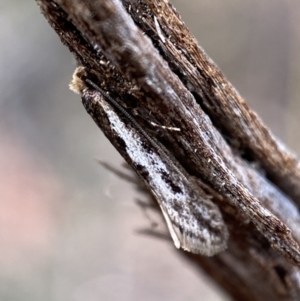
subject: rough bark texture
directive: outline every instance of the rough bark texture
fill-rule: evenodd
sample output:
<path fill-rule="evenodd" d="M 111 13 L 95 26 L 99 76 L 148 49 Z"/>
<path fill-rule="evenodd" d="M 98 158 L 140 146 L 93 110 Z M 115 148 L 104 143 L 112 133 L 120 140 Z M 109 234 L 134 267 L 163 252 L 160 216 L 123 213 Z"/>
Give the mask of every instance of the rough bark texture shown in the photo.
<path fill-rule="evenodd" d="M 230 234 L 228 249 L 211 258 L 181 253 L 205 270 L 234 300 L 298 300 L 300 296 L 300 253 L 298 244 L 300 240 L 300 219 L 298 207 L 300 202 L 300 173 L 299 162 L 295 155 L 276 139 L 253 111 L 249 109 L 245 102 L 220 71 L 197 44 L 173 7 L 167 1 L 149 0 L 123 0 L 123 7 L 121 1 L 37 0 L 45 17 L 80 63 L 89 69 L 96 70 L 94 81 L 105 90 L 133 115 L 141 126 L 170 152 L 176 163 L 184 167 L 185 171 L 195 178 L 204 191 L 213 196 L 213 201 L 219 206 Z M 94 118 L 100 128 L 123 156 L 131 163 L 118 140 L 112 133 L 109 123 Z M 89 114 L 103 116 L 104 113 L 84 102 Z M 153 128 L 148 120 L 168 128 Z M 181 131 L 167 130 L 175 127 Z"/>

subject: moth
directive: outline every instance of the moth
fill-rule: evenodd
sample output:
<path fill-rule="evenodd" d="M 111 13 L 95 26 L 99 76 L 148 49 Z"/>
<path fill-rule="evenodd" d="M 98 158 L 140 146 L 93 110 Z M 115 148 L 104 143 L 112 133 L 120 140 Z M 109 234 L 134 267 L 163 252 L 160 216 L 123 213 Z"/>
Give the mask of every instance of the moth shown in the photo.
<path fill-rule="evenodd" d="M 227 247 L 228 231 L 218 207 L 194 180 L 162 145 L 151 136 L 143 129 L 129 112 L 90 79 L 88 70 L 83 67 L 78 67 L 75 71 L 69 88 L 77 93 L 81 94 L 83 104 L 85 108 L 110 141 L 122 155 L 127 162 L 137 173 L 155 197 L 159 205 L 176 248 L 181 248 L 192 253 L 212 256 L 222 251 Z"/>

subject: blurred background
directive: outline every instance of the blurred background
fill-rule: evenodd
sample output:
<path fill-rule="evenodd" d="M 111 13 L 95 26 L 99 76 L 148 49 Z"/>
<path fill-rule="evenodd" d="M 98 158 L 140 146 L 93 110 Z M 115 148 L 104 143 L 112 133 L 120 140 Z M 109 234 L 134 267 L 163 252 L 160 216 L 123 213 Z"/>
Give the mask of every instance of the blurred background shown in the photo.
<path fill-rule="evenodd" d="M 140 234 L 139 230 L 149 227 L 151 222 L 137 205 L 135 199 L 147 200 L 147 197 L 135 191 L 134 186 L 106 170 L 96 162 L 97 158 L 121 170 L 122 159 L 105 138 L 82 107 L 79 96 L 69 91 L 68 84 L 76 64 L 72 56 L 40 13 L 35 1 L 7 0 L 0 3 L 0 85 L 1 89 L 0 106 L 0 300 L 86 301 L 189 300 L 228 300 L 201 272 L 180 257 L 170 241 Z M 249 104 L 287 145 L 299 153 L 300 75 L 300 2 L 295 1 L 249 0 L 212 0 L 196 1 L 172 0 L 175 6 L 201 45 L 245 98 Z"/>

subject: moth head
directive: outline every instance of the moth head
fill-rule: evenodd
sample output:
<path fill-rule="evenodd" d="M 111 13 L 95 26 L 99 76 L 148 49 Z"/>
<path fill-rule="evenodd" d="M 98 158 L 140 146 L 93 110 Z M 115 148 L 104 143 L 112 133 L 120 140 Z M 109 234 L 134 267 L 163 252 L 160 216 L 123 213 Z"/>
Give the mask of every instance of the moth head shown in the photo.
<path fill-rule="evenodd" d="M 86 68 L 82 66 L 80 66 L 76 68 L 73 74 L 71 81 L 69 85 L 70 90 L 78 94 L 82 94 L 83 91 L 86 87 L 86 82 L 85 84 L 84 77 L 85 79 L 87 75 Z"/>

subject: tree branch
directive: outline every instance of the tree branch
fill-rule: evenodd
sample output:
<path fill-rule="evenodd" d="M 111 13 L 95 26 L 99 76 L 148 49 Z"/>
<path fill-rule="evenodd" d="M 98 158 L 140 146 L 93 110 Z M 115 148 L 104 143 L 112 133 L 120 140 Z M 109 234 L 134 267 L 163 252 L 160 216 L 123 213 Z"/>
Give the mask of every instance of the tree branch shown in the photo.
<path fill-rule="evenodd" d="M 190 185 L 195 181 L 207 195 L 211 195 L 213 203 L 218 205 L 230 234 L 228 249 L 211 258 L 182 253 L 200 266 L 236 300 L 291 300 L 300 295 L 299 269 L 300 255 L 298 244 L 300 237 L 298 208 L 300 192 L 298 185 L 300 176 L 298 159 L 274 137 L 207 56 L 199 47 L 171 5 L 167 1 L 147 0 L 143 1 L 123 0 L 125 11 L 120 1 L 37 0 L 44 15 L 59 35 L 63 43 L 67 45 L 81 64 L 87 68 L 84 77 L 95 82 L 132 115 L 136 121 L 170 156 L 172 163 L 182 174 L 191 176 Z M 116 135 L 107 115 L 109 111 L 121 115 L 112 107 L 105 109 L 103 97 L 94 90 L 92 97 L 82 99 L 85 107 L 108 138 L 132 167 L 143 177 L 141 172 Z M 151 126 L 151 122 L 162 126 L 159 132 Z M 138 135 L 139 129 L 131 125 L 130 129 Z M 229 137 L 229 145 L 221 133 Z M 146 179 L 149 188 L 155 192 Z M 121 119 L 126 126 L 126 118 Z M 253 162 L 260 167 L 259 171 Z M 92 102 L 98 97 L 98 102 Z M 181 131 L 169 130 L 175 128 Z"/>

